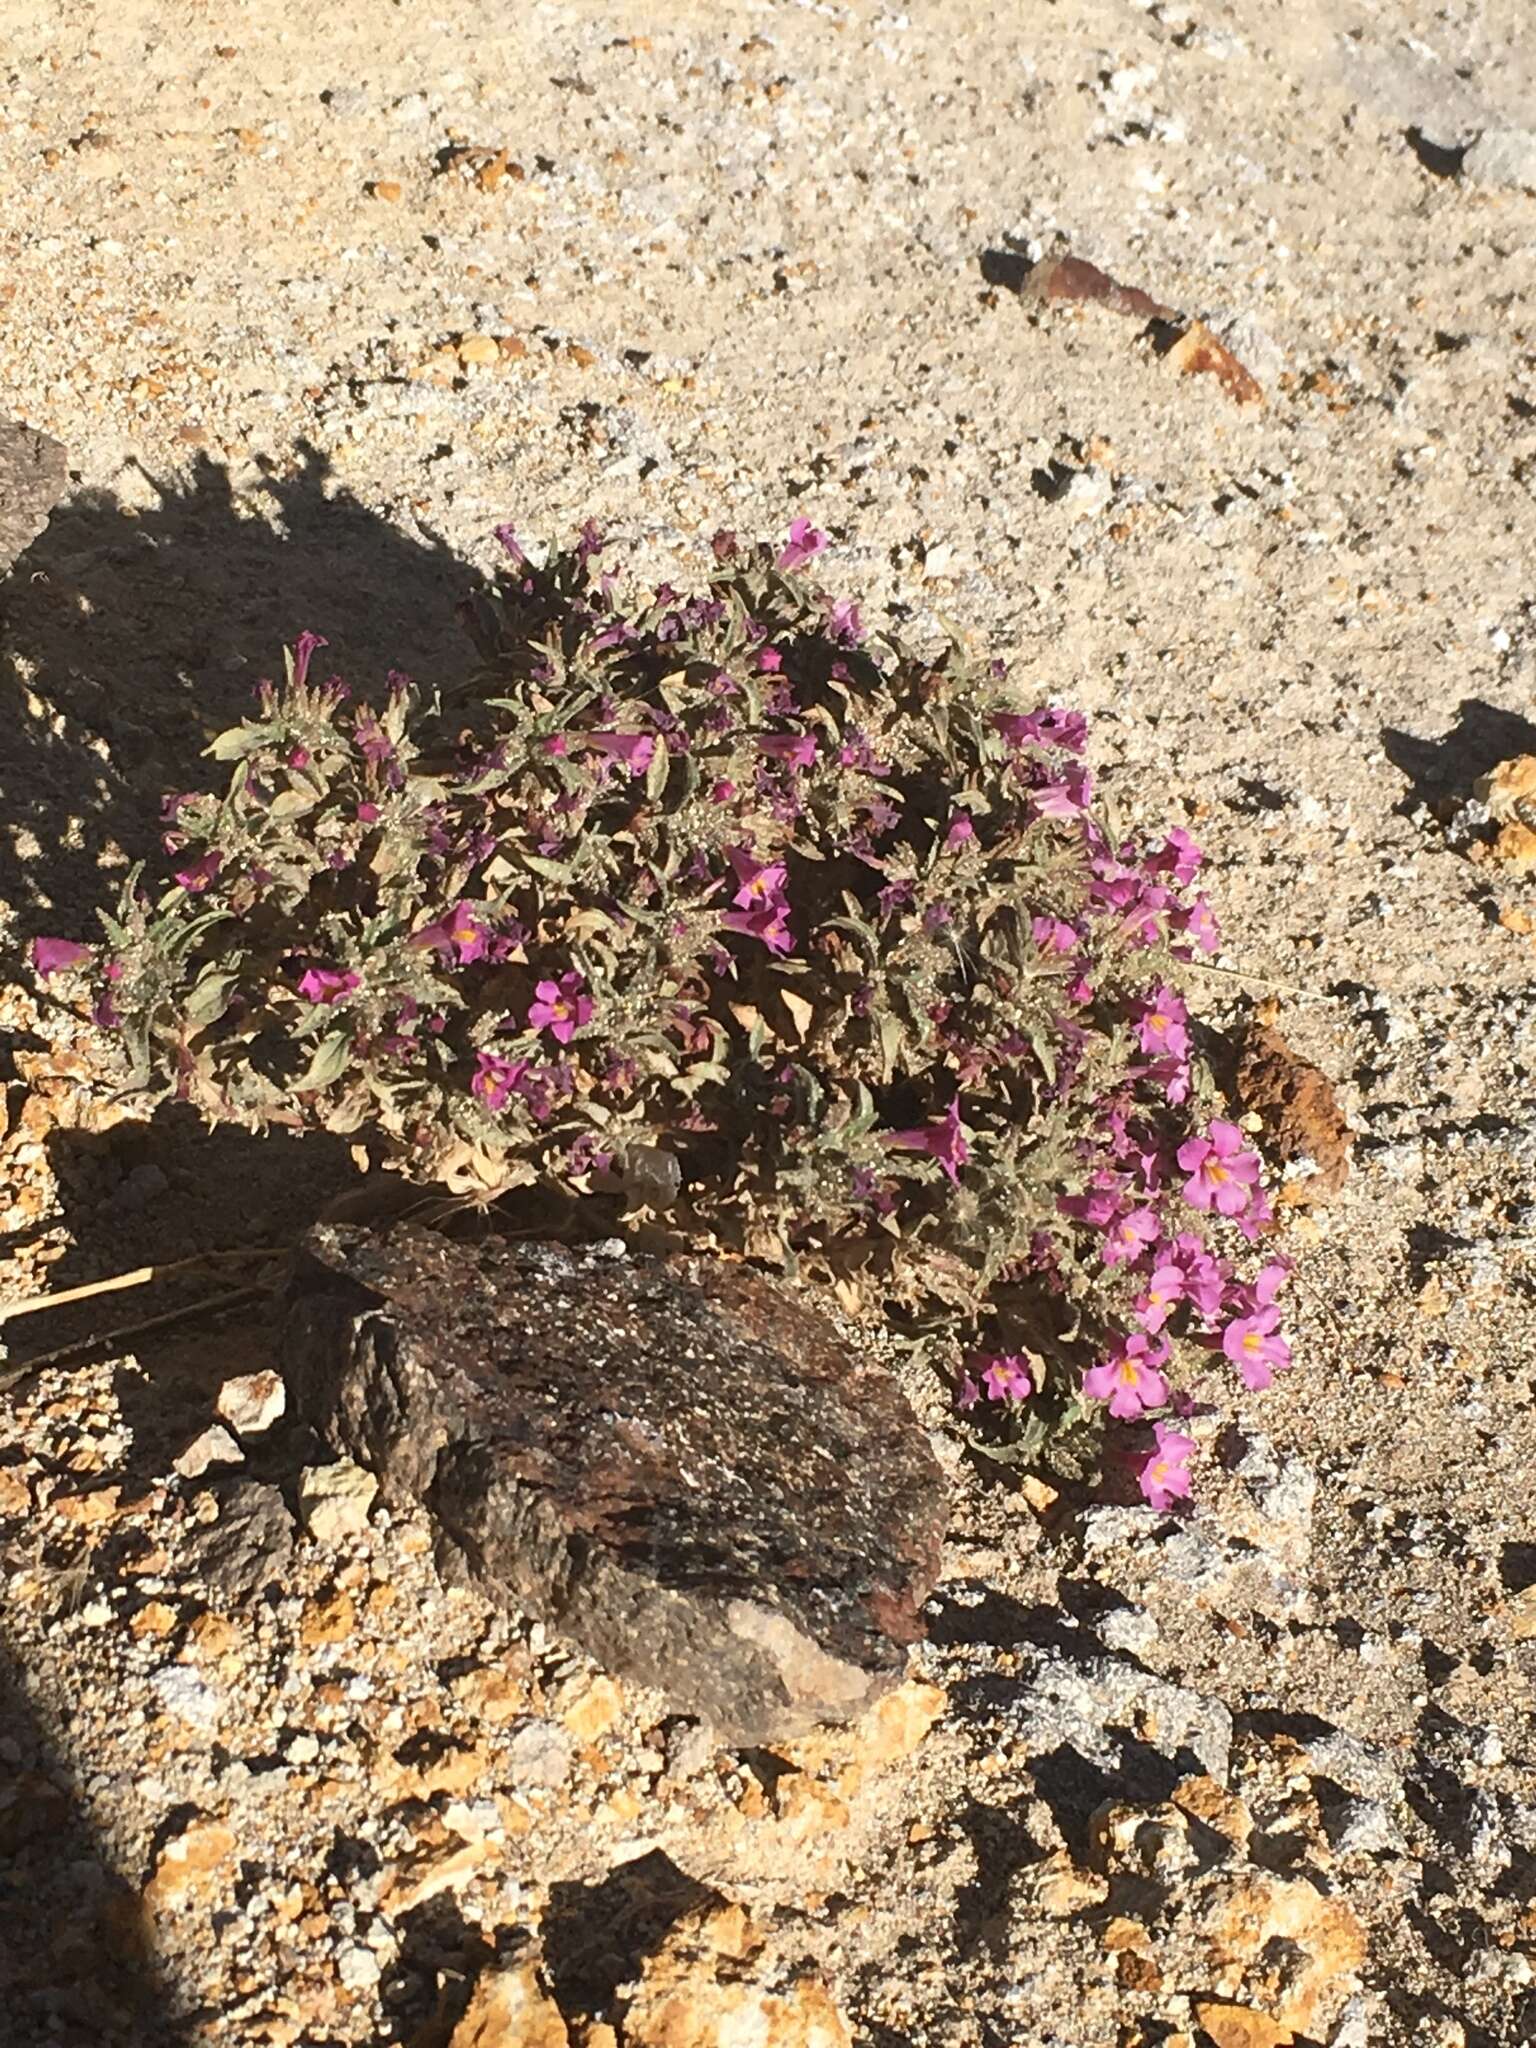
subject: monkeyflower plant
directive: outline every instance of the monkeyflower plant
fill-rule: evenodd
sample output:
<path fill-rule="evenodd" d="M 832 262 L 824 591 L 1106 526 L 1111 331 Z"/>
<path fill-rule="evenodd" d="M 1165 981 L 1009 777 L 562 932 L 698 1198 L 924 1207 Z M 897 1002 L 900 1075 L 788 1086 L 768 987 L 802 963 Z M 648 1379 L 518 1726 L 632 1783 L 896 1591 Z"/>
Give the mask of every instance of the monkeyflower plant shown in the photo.
<path fill-rule="evenodd" d="M 827 537 L 800 519 L 777 550 L 718 534 L 706 583 L 625 599 L 598 532 L 542 567 L 502 528 L 507 566 L 475 626 L 484 662 L 468 683 L 432 694 L 396 672 L 373 703 L 316 664 L 326 642 L 306 632 L 249 717 L 210 745 L 220 784 L 164 798 L 164 877 L 131 876 L 101 948 L 37 940 L 38 972 L 93 979 L 95 1021 L 120 1033 L 141 1081 L 219 1121 L 350 1133 L 416 1180 L 489 1197 L 518 1189 L 585 1198 L 593 1218 L 831 1278 L 845 1301 L 875 1300 L 948 1359 L 958 1407 L 994 1457 L 1032 1458 L 1105 1419 L 1128 1429 L 1145 1497 L 1161 1509 L 1189 1492 L 1192 1439 L 1175 1426 L 1202 1361 L 1260 1389 L 1290 1359 L 1275 1300 L 1286 1267 L 1256 1252 L 1271 1216 L 1258 1157 L 1217 1104 L 1186 1004 L 1189 966 L 1218 945 L 1197 848 L 1182 830 L 1133 841 L 1096 801 L 1081 715 L 1037 701 L 955 643 L 930 657 L 868 632 L 857 603 L 828 595 L 813 577 Z"/>

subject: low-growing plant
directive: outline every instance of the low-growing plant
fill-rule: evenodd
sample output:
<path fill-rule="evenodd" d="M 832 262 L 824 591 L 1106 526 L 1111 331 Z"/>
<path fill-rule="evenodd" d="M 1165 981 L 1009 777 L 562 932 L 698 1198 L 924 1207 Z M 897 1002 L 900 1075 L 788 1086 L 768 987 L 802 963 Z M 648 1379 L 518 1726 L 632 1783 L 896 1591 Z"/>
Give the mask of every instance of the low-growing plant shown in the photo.
<path fill-rule="evenodd" d="M 1174 1427 L 1180 1366 L 1215 1351 L 1253 1388 L 1289 1359 L 1274 1300 L 1285 1263 L 1238 1264 L 1271 1215 L 1256 1155 L 1217 1107 L 1182 994 L 1189 963 L 1218 944 L 1195 845 L 1177 828 L 1150 846 L 1132 843 L 1095 801 L 1081 715 L 1026 700 L 1000 662 L 976 663 L 955 640 L 933 659 L 867 633 L 857 603 L 828 596 L 808 573 L 826 538 L 800 519 L 779 551 L 717 535 L 708 584 L 692 596 L 663 585 L 629 610 L 590 525 L 575 550 L 540 568 L 502 528 L 508 564 L 478 632 L 485 662 L 469 683 L 434 695 L 395 673 L 375 706 L 315 669 L 324 640 L 301 634 L 281 686 L 262 684 L 256 714 L 212 742 L 226 785 L 165 798 L 166 884 L 130 877 L 100 953 L 57 939 L 36 942 L 39 971 L 93 970 L 96 1021 L 120 1032 L 139 1076 L 218 1121 L 362 1134 L 413 1179 L 459 1189 L 561 1188 L 692 1243 L 822 1273 L 893 1308 L 914 1335 L 948 1345 L 958 1402 L 995 1456 L 1026 1457 L 1100 1419 L 1158 1418 L 1138 1476 L 1155 1506 L 1188 1492 L 1192 1439 Z"/>

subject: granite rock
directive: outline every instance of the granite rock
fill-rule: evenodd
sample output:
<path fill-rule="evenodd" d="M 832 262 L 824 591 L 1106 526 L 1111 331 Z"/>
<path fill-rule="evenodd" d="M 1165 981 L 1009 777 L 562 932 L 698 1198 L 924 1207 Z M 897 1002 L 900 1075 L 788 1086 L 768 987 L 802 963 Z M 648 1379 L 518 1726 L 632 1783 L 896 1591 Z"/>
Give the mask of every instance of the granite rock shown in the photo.
<path fill-rule="evenodd" d="M 46 525 L 49 515 L 68 485 L 65 448 L 49 437 L 17 423 L 0 420 L 0 577 L 5 574 Z"/>
<path fill-rule="evenodd" d="M 301 1414 L 335 1450 L 376 1472 L 387 1505 L 422 1504 L 437 1524 L 441 1564 L 567 1634 L 611 1672 L 657 1688 L 677 1710 L 707 1719 L 724 1741 L 772 1741 L 857 1714 L 900 1679 L 939 1565 L 947 1488 L 926 1440 L 893 1380 L 852 1353 L 836 1328 L 786 1285 L 744 1265 L 505 1241 L 466 1245 L 418 1229 L 320 1225 L 306 1241 L 291 1288 L 283 1367 Z"/>

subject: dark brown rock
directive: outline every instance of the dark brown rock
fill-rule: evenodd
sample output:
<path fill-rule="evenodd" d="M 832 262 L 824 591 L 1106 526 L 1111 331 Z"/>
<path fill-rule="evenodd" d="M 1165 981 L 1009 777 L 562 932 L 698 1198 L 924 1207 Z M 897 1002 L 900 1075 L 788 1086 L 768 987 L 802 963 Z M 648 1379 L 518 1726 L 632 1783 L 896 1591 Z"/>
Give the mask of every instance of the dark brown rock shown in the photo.
<path fill-rule="evenodd" d="M 321 1225 L 308 1237 L 293 1284 L 283 1364 L 299 1410 L 337 1450 L 373 1468 L 387 1502 L 421 1501 L 435 1518 L 444 1545 L 483 1589 L 560 1629 L 613 1672 L 659 1688 L 678 1710 L 706 1717 L 727 1741 L 777 1740 L 823 1720 L 848 1720 L 900 1678 L 938 1567 L 947 1496 L 939 1467 L 894 1381 L 854 1356 L 833 1326 L 783 1284 L 741 1265 L 502 1241 L 467 1246 L 418 1229 Z"/>
<path fill-rule="evenodd" d="M 65 448 L 52 439 L 19 424 L 0 420 L 0 577 L 46 525 L 48 517 L 68 486 Z"/>

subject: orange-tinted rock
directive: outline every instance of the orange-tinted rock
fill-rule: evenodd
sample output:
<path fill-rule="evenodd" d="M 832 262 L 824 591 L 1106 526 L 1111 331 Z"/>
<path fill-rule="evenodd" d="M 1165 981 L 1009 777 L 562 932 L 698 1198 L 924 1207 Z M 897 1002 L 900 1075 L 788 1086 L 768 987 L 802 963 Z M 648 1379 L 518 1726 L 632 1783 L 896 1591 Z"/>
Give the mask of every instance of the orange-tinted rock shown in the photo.
<path fill-rule="evenodd" d="M 557 2006 L 542 1986 L 535 1960 L 528 1956 L 490 1970 L 477 1981 L 467 2009 L 450 2036 L 449 2048 L 569 2048 L 570 2034 Z"/>
<path fill-rule="evenodd" d="M 1326 1896 L 1305 1879 L 1286 1879 L 1262 1870 L 1250 1870 L 1217 1885 L 1202 1905 L 1200 1930 L 1212 1971 L 1211 1990 L 1259 2008 L 1282 2027 L 1307 2036 L 1326 2036 L 1331 2019 L 1352 1990 L 1366 1955 L 1366 1935 L 1352 1908 L 1343 1898 Z"/>
<path fill-rule="evenodd" d="M 619 2032 L 625 2048 L 724 2048 L 727 2043 L 753 2048 L 852 2048 L 852 2033 L 823 1982 L 810 1972 L 790 1970 L 770 1951 L 740 1905 L 710 1906 L 678 1923 L 643 1968 L 639 1983 L 630 1989 Z"/>
<path fill-rule="evenodd" d="M 1289 2048 L 1295 2038 L 1293 2031 L 1250 2007 L 1209 2000 L 1194 2002 L 1195 2016 L 1214 2048 Z"/>

